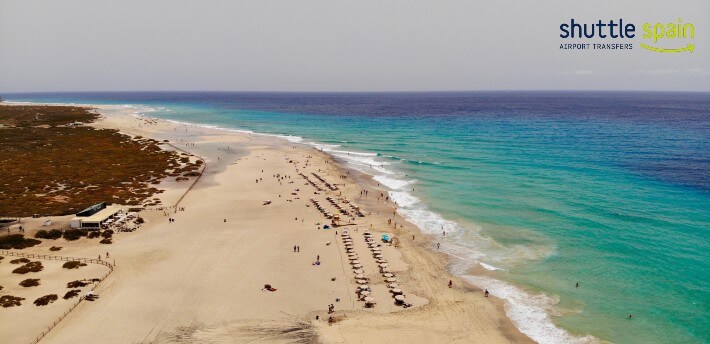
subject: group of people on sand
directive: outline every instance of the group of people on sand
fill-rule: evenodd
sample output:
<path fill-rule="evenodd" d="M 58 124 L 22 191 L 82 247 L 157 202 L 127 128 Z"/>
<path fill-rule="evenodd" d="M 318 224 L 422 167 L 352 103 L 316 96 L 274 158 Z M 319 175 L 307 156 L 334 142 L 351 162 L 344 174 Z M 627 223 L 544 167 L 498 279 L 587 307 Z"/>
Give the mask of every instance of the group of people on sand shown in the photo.
<path fill-rule="evenodd" d="M 300 246 L 296 245 L 294 245 L 293 250 L 293 252 L 300 252 Z"/>

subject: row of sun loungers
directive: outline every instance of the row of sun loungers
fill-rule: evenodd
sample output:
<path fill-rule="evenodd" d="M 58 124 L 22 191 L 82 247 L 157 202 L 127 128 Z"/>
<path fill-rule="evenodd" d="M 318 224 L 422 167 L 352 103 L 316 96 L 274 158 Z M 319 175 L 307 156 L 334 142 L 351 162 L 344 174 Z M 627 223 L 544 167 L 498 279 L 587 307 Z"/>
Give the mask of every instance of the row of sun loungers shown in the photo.
<path fill-rule="evenodd" d="M 322 178 L 322 177 L 315 173 L 312 173 L 312 175 L 322 182 L 332 191 L 337 191 L 338 189 L 339 188 L 335 185 L 328 182 Z"/>
<path fill-rule="evenodd" d="M 371 290 L 368 284 L 369 279 L 364 275 L 364 271 L 358 255 L 354 249 L 352 239 L 347 231 L 344 231 L 341 235 L 347 254 L 355 276 L 355 281 L 358 285 L 357 290 L 358 296 L 358 300 L 364 302 L 366 308 L 370 308 L 376 305 L 375 299 L 371 294 Z"/>
<path fill-rule="evenodd" d="M 315 183 L 308 178 L 305 174 L 301 173 L 299 173 L 301 177 L 303 177 L 307 182 L 309 184 L 316 188 L 319 191 L 325 191 L 325 190 Z"/>
<path fill-rule="evenodd" d="M 349 216 L 351 214 L 338 203 L 335 200 L 335 199 L 329 196 L 325 198 L 328 201 L 339 211 L 343 214 Z"/>
<path fill-rule="evenodd" d="M 359 207 L 354 203 L 349 201 L 347 198 L 343 197 L 339 199 L 342 202 L 348 205 L 353 211 L 356 214 L 360 217 L 364 217 L 365 216 L 361 211 Z"/>
<path fill-rule="evenodd" d="M 365 242 L 372 252 L 373 256 L 378 264 L 379 269 L 397 305 L 402 305 L 406 308 L 412 305 L 405 302 L 404 292 L 399 288 L 395 274 L 389 268 L 388 262 L 383 257 L 381 251 L 381 245 L 374 240 L 373 235 L 368 231 L 363 232 Z M 354 248 L 352 239 L 346 230 L 341 235 L 347 254 L 355 276 L 355 281 L 357 285 L 358 301 L 363 301 L 368 308 L 373 307 L 376 303 L 371 294 L 371 290 L 368 284 L 369 280 L 364 274 L 359 257 Z"/>
<path fill-rule="evenodd" d="M 313 198 L 310 198 L 311 203 L 313 203 L 316 208 L 328 219 L 332 219 L 333 218 L 333 214 L 327 211 L 321 206 L 319 201 Z"/>

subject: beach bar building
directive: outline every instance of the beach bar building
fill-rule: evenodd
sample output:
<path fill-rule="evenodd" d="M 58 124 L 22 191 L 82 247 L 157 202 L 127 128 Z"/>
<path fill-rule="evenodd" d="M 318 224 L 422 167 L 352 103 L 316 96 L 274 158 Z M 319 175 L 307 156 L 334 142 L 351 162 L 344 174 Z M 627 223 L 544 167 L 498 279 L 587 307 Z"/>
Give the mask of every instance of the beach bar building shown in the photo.
<path fill-rule="evenodd" d="M 77 214 L 71 221 L 71 228 L 93 229 L 97 229 L 101 228 L 101 225 L 105 223 L 111 222 L 116 215 L 122 212 L 121 207 L 114 205 L 108 205 L 104 202 L 93 205 Z"/>

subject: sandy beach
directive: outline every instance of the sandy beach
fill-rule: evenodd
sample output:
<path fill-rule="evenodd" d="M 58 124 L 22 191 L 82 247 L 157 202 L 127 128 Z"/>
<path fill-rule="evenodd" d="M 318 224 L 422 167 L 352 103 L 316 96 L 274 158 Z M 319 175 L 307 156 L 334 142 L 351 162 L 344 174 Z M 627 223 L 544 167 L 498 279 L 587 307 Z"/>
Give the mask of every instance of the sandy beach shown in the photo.
<path fill-rule="evenodd" d="M 136 116 L 115 106 L 97 109 L 104 116 L 92 125 L 101 128 L 114 128 L 130 135 L 170 141 L 166 149 L 181 149 L 205 160 L 204 174 L 195 182 L 165 181 L 156 187 L 167 191 L 157 196 L 167 208 L 142 211 L 146 223 L 136 232 L 116 234 L 112 245 L 99 245 L 85 239 L 64 243 L 57 255 L 92 258 L 109 254 L 116 269 L 94 290 L 101 298 L 94 302 L 82 302 L 40 341 L 48 343 L 172 343 L 293 343 L 531 343 L 506 317 L 501 301 L 470 287 L 446 271 L 446 257 L 435 252 L 435 243 L 403 219 L 368 176 L 347 169 L 330 156 L 312 148 L 277 137 L 208 128 Z M 67 306 L 58 302 L 43 308 L 30 305 L 0 310 L 0 334 L 14 343 L 29 342 Z M 367 230 L 380 245 L 381 255 L 410 308 L 397 305 L 364 234 Z M 362 267 L 375 306 L 367 309 L 360 294 L 347 248 L 351 248 Z M 340 226 L 324 229 L 332 222 L 316 209 L 313 199 L 330 212 L 338 213 L 330 198 L 354 217 L 341 214 Z M 42 275 L 43 286 L 61 286 L 69 279 L 82 277 L 56 274 Z M 47 254 L 50 241 L 21 252 Z M 101 274 L 101 265 L 70 273 Z M 395 245 L 383 244 L 379 238 L 385 233 L 396 238 Z M 6 257 L 0 275 L 3 280 L 10 276 Z M 350 204 L 356 204 L 364 216 L 357 216 Z M 269 283 L 275 291 L 263 289 Z M 342 240 L 344 231 L 351 241 Z M 332 191 L 325 182 L 338 188 Z"/>

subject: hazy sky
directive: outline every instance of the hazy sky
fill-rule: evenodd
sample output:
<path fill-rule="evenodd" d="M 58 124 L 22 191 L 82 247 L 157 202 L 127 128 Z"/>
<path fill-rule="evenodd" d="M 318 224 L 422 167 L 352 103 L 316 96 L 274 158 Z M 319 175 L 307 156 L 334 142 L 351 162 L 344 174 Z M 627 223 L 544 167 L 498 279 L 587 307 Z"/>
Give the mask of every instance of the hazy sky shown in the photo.
<path fill-rule="evenodd" d="M 535 89 L 556 90 L 598 89 L 710 91 L 710 0 L 545 1 L 355 0 L 256 0 L 250 1 L 114 0 L 0 0 L 0 92 L 55 91 L 160 90 L 324 91 L 519 90 Z M 658 42 L 664 47 L 683 47 L 690 41 L 697 47 L 694 53 L 653 53 L 640 48 L 641 38 L 630 40 L 562 40 L 558 26 L 572 18 L 584 22 L 622 18 L 637 25 L 639 36 L 642 22 L 673 22 L 680 18 L 695 25 L 695 39 Z M 610 42 L 635 43 L 633 51 L 561 51 L 558 44 L 573 42 Z"/>

